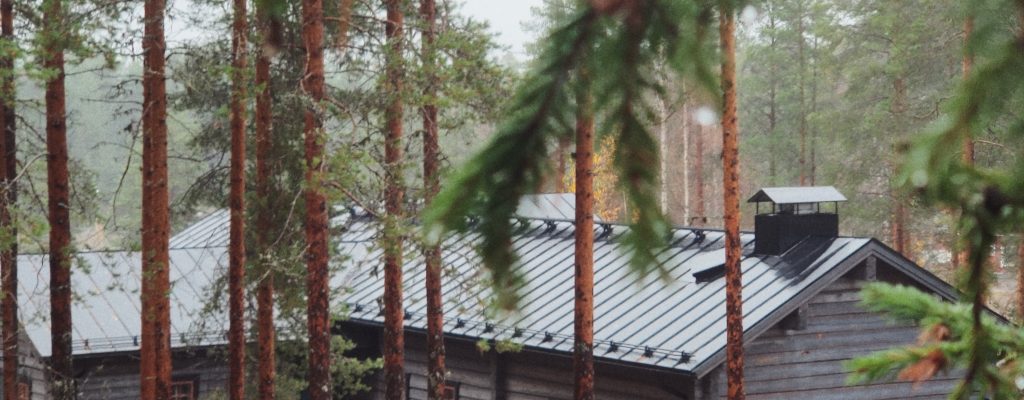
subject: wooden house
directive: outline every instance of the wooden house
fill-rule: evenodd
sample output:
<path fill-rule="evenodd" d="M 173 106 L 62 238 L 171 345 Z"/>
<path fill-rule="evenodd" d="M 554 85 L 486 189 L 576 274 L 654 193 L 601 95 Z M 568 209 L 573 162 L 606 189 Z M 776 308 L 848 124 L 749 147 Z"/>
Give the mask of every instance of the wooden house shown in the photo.
<path fill-rule="evenodd" d="M 871 399 L 946 398 L 958 377 L 942 375 L 917 387 L 903 381 L 849 386 L 843 363 L 855 356 L 913 342 L 919 331 L 914 325 L 892 323 L 883 316 L 862 310 L 858 291 L 866 282 L 883 281 L 915 286 L 952 301 L 958 295 L 948 284 L 875 239 L 838 236 L 838 202 L 846 199 L 832 188 L 779 188 L 762 190 L 750 200 L 771 203 L 758 209 L 755 232 L 743 233 L 743 288 L 747 393 L 749 399 Z M 600 221 L 595 225 L 595 347 L 597 396 L 602 399 L 724 399 L 725 306 L 723 233 L 719 230 L 673 227 L 669 246 L 659 257 L 670 281 L 633 275 L 621 242 L 629 227 Z M 523 201 L 513 241 L 525 279 L 521 309 L 515 314 L 495 314 L 486 307 L 490 289 L 473 248 L 480 237 L 472 230 L 446 238 L 443 245 L 447 360 L 451 399 L 569 399 L 572 394 L 573 236 L 572 195 L 544 195 Z M 75 272 L 74 351 L 80 399 L 138 399 L 139 253 L 128 252 L 96 252 L 78 254 L 90 273 Z M 223 357 L 227 320 L 224 314 L 202 312 L 219 289 L 214 282 L 227 270 L 227 212 L 217 211 L 176 235 L 172 241 L 172 311 L 175 387 L 180 399 L 211 398 L 225 389 L 227 370 Z M 345 255 L 342 272 L 332 277 L 331 285 L 346 294 L 332 300 L 350 315 L 336 330 L 357 342 L 356 355 L 379 357 L 382 333 L 380 249 L 375 218 L 353 208 L 339 213 L 333 221 L 342 228 L 338 252 Z M 409 242 L 404 263 L 407 393 L 408 399 L 425 399 L 426 381 L 424 267 L 419 249 Z M 45 256 L 22 256 L 22 302 L 26 315 L 47 311 Z M 26 332 L 44 360 L 49 353 L 48 325 L 44 319 L 25 319 Z M 382 399 L 379 373 L 368 382 L 375 388 L 361 398 Z M 33 398 L 46 399 L 45 390 Z"/>

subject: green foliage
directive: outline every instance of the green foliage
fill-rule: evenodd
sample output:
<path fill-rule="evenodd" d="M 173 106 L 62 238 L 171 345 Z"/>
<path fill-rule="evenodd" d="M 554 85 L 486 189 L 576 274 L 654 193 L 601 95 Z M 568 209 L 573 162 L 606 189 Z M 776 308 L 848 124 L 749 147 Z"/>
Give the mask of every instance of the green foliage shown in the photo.
<path fill-rule="evenodd" d="M 892 378 L 899 372 L 922 362 L 933 362 L 927 357 L 937 349 L 943 355 L 942 370 L 969 369 L 972 358 L 977 357 L 992 361 L 1001 360 L 984 364 L 977 380 L 966 383 L 953 398 L 963 398 L 969 393 L 988 393 L 999 399 L 1018 398 L 1020 394 L 1014 380 L 1024 373 L 1024 365 L 1019 362 L 1024 350 L 1024 331 L 997 319 L 986 312 L 981 318 L 982 330 L 976 330 L 971 304 L 951 303 L 911 287 L 877 283 L 867 286 L 863 291 L 863 303 L 868 310 L 887 314 L 899 321 L 917 323 L 926 330 L 947 329 L 949 333 L 938 340 L 923 341 L 912 347 L 888 350 L 852 360 L 846 367 L 852 371 L 850 383 L 861 383 Z"/>
<path fill-rule="evenodd" d="M 665 243 L 669 225 L 656 206 L 657 172 L 649 166 L 658 164 L 657 147 L 646 126 L 653 118 L 646 101 L 661 90 L 654 76 L 655 61 L 664 58 L 676 73 L 699 80 L 709 92 L 715 86 L 709 58 L 703 54 L 704 28 L 710 24 L 710 6 L 699 1 L 623 2 L 620 9 L 595 9 L 591 3 L 581 4 L 575 13 L 548 34 L 535 66 L 518 89 L 490 143 L 464 165 L 448 183 L 426 214 L 428 240 L 437 241 L 449 230 L 467 230 L 471 225 L 482 234 L 479 250 L 484 264 L 490 273 L 496 307 L 507 310 L 516 308 L 523 279 L 517 269 L 517 258 L 511 248 L 512 218 L 520 197 L 536 189 L 550 173 L 547 161 L 551 143 L 571 138 L 576 110 L 572 101 L 577 93 L 594 99 L 594 112 L 602 121 L 599 131 L 602 135 L 614 135 L 617 141 L 614 163 L 618 171 L 619 180 L 629 200 L 633 227 L 624 242 L 632 260 L 633 271 L 643 275 L 661 269 L 656 256 Z M 589 79 L 573 78 L 581 70 L 590 70 Z"/>
<path fill-rule="evenodd" d="M 930 321 L 938 321 L 949 326 L 953 334 L 950 343 L 938 347 L 942 356 L 965 370 L 964 381 L 952 397 L 965 398 L 978 394 L 1004 398 L 1019 398 L 1014 382 L 1021 374 L 1017 359 L 1024 341 L 1015 328 L 991 323 L 986 316 L 985 301 L 988 283 L 986 259 L 997 234 L 1018 233 L 1024 218 L 1024 161 L 1018 157 L 1014 165 L 967 165 L 955 150 L 966 139 L 973 139 L 985 130 L 1000 129 L 1009 137 L 1021 138 L 1024 134 L 1024 117 L 1018 112 L 1024 101 L 1024 82 L 1018 74 L 1024 67 L 1024 29 L 1011 17 L 1024 14 L 1024 3 L 995 0 L 970 4 L 965 15 L 972 15 L 980 36 L 971 39 L 966 51 L 976 55 L 977 66 L 957 91 L 947 114 L 914 140 L 906 154 L 897 183 L 913 190 L 924 204 L 959 209 L 961 213 L 957 227 L 969 255 L 969 268 L 962 273 L 961 287 L 969 304 L 944 308 L 938 302 L 891 289 L 868 291 L 870 301 L 891 314 L 920 321 L 925 325 Z M 855 364 L 865 369 L 864 378 L 878 378 L 886 365 L 881 355 L 859 361 Z M 901 357 L 891 357 L 889 365 L 892 369 L 914 360 L 913 354 L 904 352 Z"/>

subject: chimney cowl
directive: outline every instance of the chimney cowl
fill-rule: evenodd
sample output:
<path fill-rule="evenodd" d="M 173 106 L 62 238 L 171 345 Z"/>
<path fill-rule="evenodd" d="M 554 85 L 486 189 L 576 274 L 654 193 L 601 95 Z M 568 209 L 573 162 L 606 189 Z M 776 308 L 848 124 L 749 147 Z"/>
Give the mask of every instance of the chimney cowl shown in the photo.
<path fill-rule="evenodd" d="M 821 186 L 819 187 L 785 187 L 763 188 L 749 199 L 747 203 L 756 203 L 755 228 L 755 254 L 768 255 L 780 255 L 805 238 L 813 236 L 824 237 L 838 237 L 838 203 L 847 201 L 846 197 L 832 186 Z M 768 210 L 763 210 L 761 203 L 770 203 Z M 830 203 L 832 205 L 830 213 L 824 206 Z"/>

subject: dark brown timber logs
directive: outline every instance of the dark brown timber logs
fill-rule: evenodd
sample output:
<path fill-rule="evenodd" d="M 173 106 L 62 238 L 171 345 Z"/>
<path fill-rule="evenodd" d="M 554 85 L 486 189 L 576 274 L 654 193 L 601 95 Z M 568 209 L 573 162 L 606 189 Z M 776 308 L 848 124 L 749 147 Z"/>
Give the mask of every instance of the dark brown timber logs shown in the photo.
<path fill-rule="evenodd" d="M 165 0 L 146 0 L 144 7 L 144 36 L 142 42 L 144 57 L 143 90 L 142 221 L 142 285 L 141 292 L 142 314 L 142 340 L 140 353 L 141 399 L 169 400 L 171 377 L 169 303 L 169 255 L 168 251 L 169 231 L 169 195 L 168 191 L 166 101 L 164 20 Z"/>
<path fill-rule="evenodd" d="M 421 109 L 424 133 L 423 140 L 423 151 L 424 197 L 428 206 L 439 191 L 439 154 L 437 90 L 438 83 L 436 50 L 434 46 L 436 34 L 436 6 L 434 0 L 420 0 L 420 15 L 424 29 L 421 34 L 424 69 L 426 73 L 426 86 L 423 93 L 427 103 Z M 443 328 L 442 266 L 441 249 L 439 245 L 428 246 L 424 250 L 426 265 L 425 277 L 427 309 L 428 394 L 429 400 L 443 400 L 446 383 L 444 333 Z"/>
<path fill-rule="evenodd" d="M 247 24 L 246 0 L 233 0 L 234 13 L 232 31 L 232 90 L 230 110 L 231 148 L 229 205 L 230 211 L 229 256 L 229 333 L 228 337 L 229 363 L 229 399 L 240 400 L 244 398 L 245 345 L 245 295 L 244 291 L 245 251 L 244 227 L 245 219 L 245 155 L 246 113 L 245 109 L 246 87 L 245 77 Z"/>
<path fill-rule="evenodd" d="M 741 244 L 739 234 L 740 211 L 739 206 L 739 193 L 738 126 L 737 103 L 735 38 L 734 33 L 735 26 L 733 9 L 724 6 L 720 14 L 720 41 L 722 58 L 721 73 L 723 96 L 723 113 L 722 122 L 723 144 L 723 175 L 726 261 L 725 265 L 727 332 L 727 395 L 730 400 L 741 400 L 745 398 L 743 380 L 743 330 L 741 266 Z"/>
<path fill-rule="evenodd" d="M 305 230 L 307 245 L 306 251 L 307 267 L 309 366 L 308 374 L 309 396 L 310 400 L 329 400 L 332 390 L 330 375 L 331 358 L 330 347 L 330 330 L 328 274 L 328 213 L 325 195 L 322 190 L 324 142 L 322 114 L 322 102 L 324 98 L 324 62 L 323 49 L 324 33 L 322 0 L 302 0 L 302 35 L 307 57 L 302 87 L 308 96 L 305 117 L 305 135 L 306 179 L 305 200 L 307 214 Z"/>
<path fill-rule="evenodd" d="M 385 162 L 385 210 L 387 215 L 384 230 L 384 304 L 385 312 L 384 335 L 384 355 L 385 397 L 389 400 L 401 400 L 404 396 L 404 353 L 402 273 L 402 234 L 399 221 L 402 217 L 402 178 L 401 173 L 402 151 L 401 143 L 403 132 L 402 125 L 403 111 L 401 95 L 402 85 L 403 14 L 400 0 L 386 0 L 387 17 L 385 32 L 387 38 L 385 92 L 388 103 L 386 115 Z"/>
<path fill-rule="evenodd" d="M 593 190 L 594 168 L 593 162 L 594 142 L 594 120 L 591 98 L 584 88 L 577 93 L 576 149 L 575 170 L 576 189 L 575 196 L 576 209 L 575 216 L 574 332 L 574 399 L 579 400 L 594 400 L 593 329 L 593 242 L 594 238 L 593 223 L 594 194 Z M 580 81 L 587 79 L 586 71 L 581 70 L 579 76 Z M 588 85 L 580 84 L 583 88 Z"/>

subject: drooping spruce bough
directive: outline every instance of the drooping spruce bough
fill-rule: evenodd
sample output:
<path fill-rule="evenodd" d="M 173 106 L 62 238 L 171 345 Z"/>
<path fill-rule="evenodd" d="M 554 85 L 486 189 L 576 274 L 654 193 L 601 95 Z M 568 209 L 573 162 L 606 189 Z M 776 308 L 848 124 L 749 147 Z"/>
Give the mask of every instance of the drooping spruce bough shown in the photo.
<path fill-rule="evenodd" d="M 613 135 L 617 146 L 613 155 L 619 183 L 628 198 L 632 227 L 622 242 L 631 255 L 632 271 L 641 276 L 656 272 L 663 278 L 667 276 L 656 256 L 666 244 L 669 225 L 657 205 L 658 155 L 657 144 L 647 127 L 654 118 L 648 101 L 663 90 L 655 77 L 655 63 L 662 59 L 678 76 L 699 82 L 703 89 L 717 93 L 717 82 L 711 67 L 716 59 L 711 51 L 705 51 L 707 27 L 713 27 L 713 8 L 720 2 L 687 0 L 617 1 L 583 1 L 574 16 L 547 38 L 535 68 L 529 73 L 507 109 L 507 114 L 490 143 L 454 175 L 426 213 L 427 240 L 438 241 L 450 230 L 464 231 L 472 225 L 483 235 L 478 250 L 490 275 L 497 308 L 506 310 L 515 309 L 519 300 L 518 289 L 524 284 L 511 243 L 514 226 L 512 218 L 521 196 L 538 188 L 550 172 L 547 162 L 552 146 L 560 140 L 571 140 L 576 106 L 573 101 L 577 90 L 591 91 L 594 98 L 595 114 L 599 116 L 598 135 Z M 588 87 L 580 87 L 573 75 L 582 66 L 593 72 Z"/>
<path fill-rule="evenodd" d="M 964 379 L 951 397 L 961 399 L 979 395 L 995 398 L 1019 398 L 1021 393 L 1016 382 L 1024 373 L 1020 358 L 1024 351 L 1024 337 L 1017 327 L 995 323 L 985 308 L 988 273 L 987 257 L 998 234 L 1020 234 L 1024 221 L 1024 159 L 1018 158 L 1015 165 L 1004 168 L 968 165 L 957 151 L 965 139 L 974 137 L 986 129 L 998 129 L 1015 138 L 1024 137 L 1024 117 L 1019 111 L 1024 103 L 1024 82 L 1019 71 L 1024 71 L 1024 0 L 993 0 L 966 3 L 965 17 L 973 18 L 974 28 L 965 50 L 976 56 L 977 64 L 958 89 L 945 116 L 917 137 L 908 148 L 897 184 L 914 191 L 923 203 L 942 208 L 956 208 L 962 211 L 957 228 L 969 256 L 966 268 L 960 271 L 959 284 L 963 294 L 963 304 L 948 304 L 914 289 L 884 285 L 869 286 L 865 291 L 864 301 L 869 309 L 886 312 L 898 319 L 918 322 L 924 331 L 918 344 L 909 348 L 890 350 L 854 360 L 849 365 L 854 381 L 878 380 L 896 375 L 904 379 L 927 380 L 943 369 L 964 370 Z"/>

